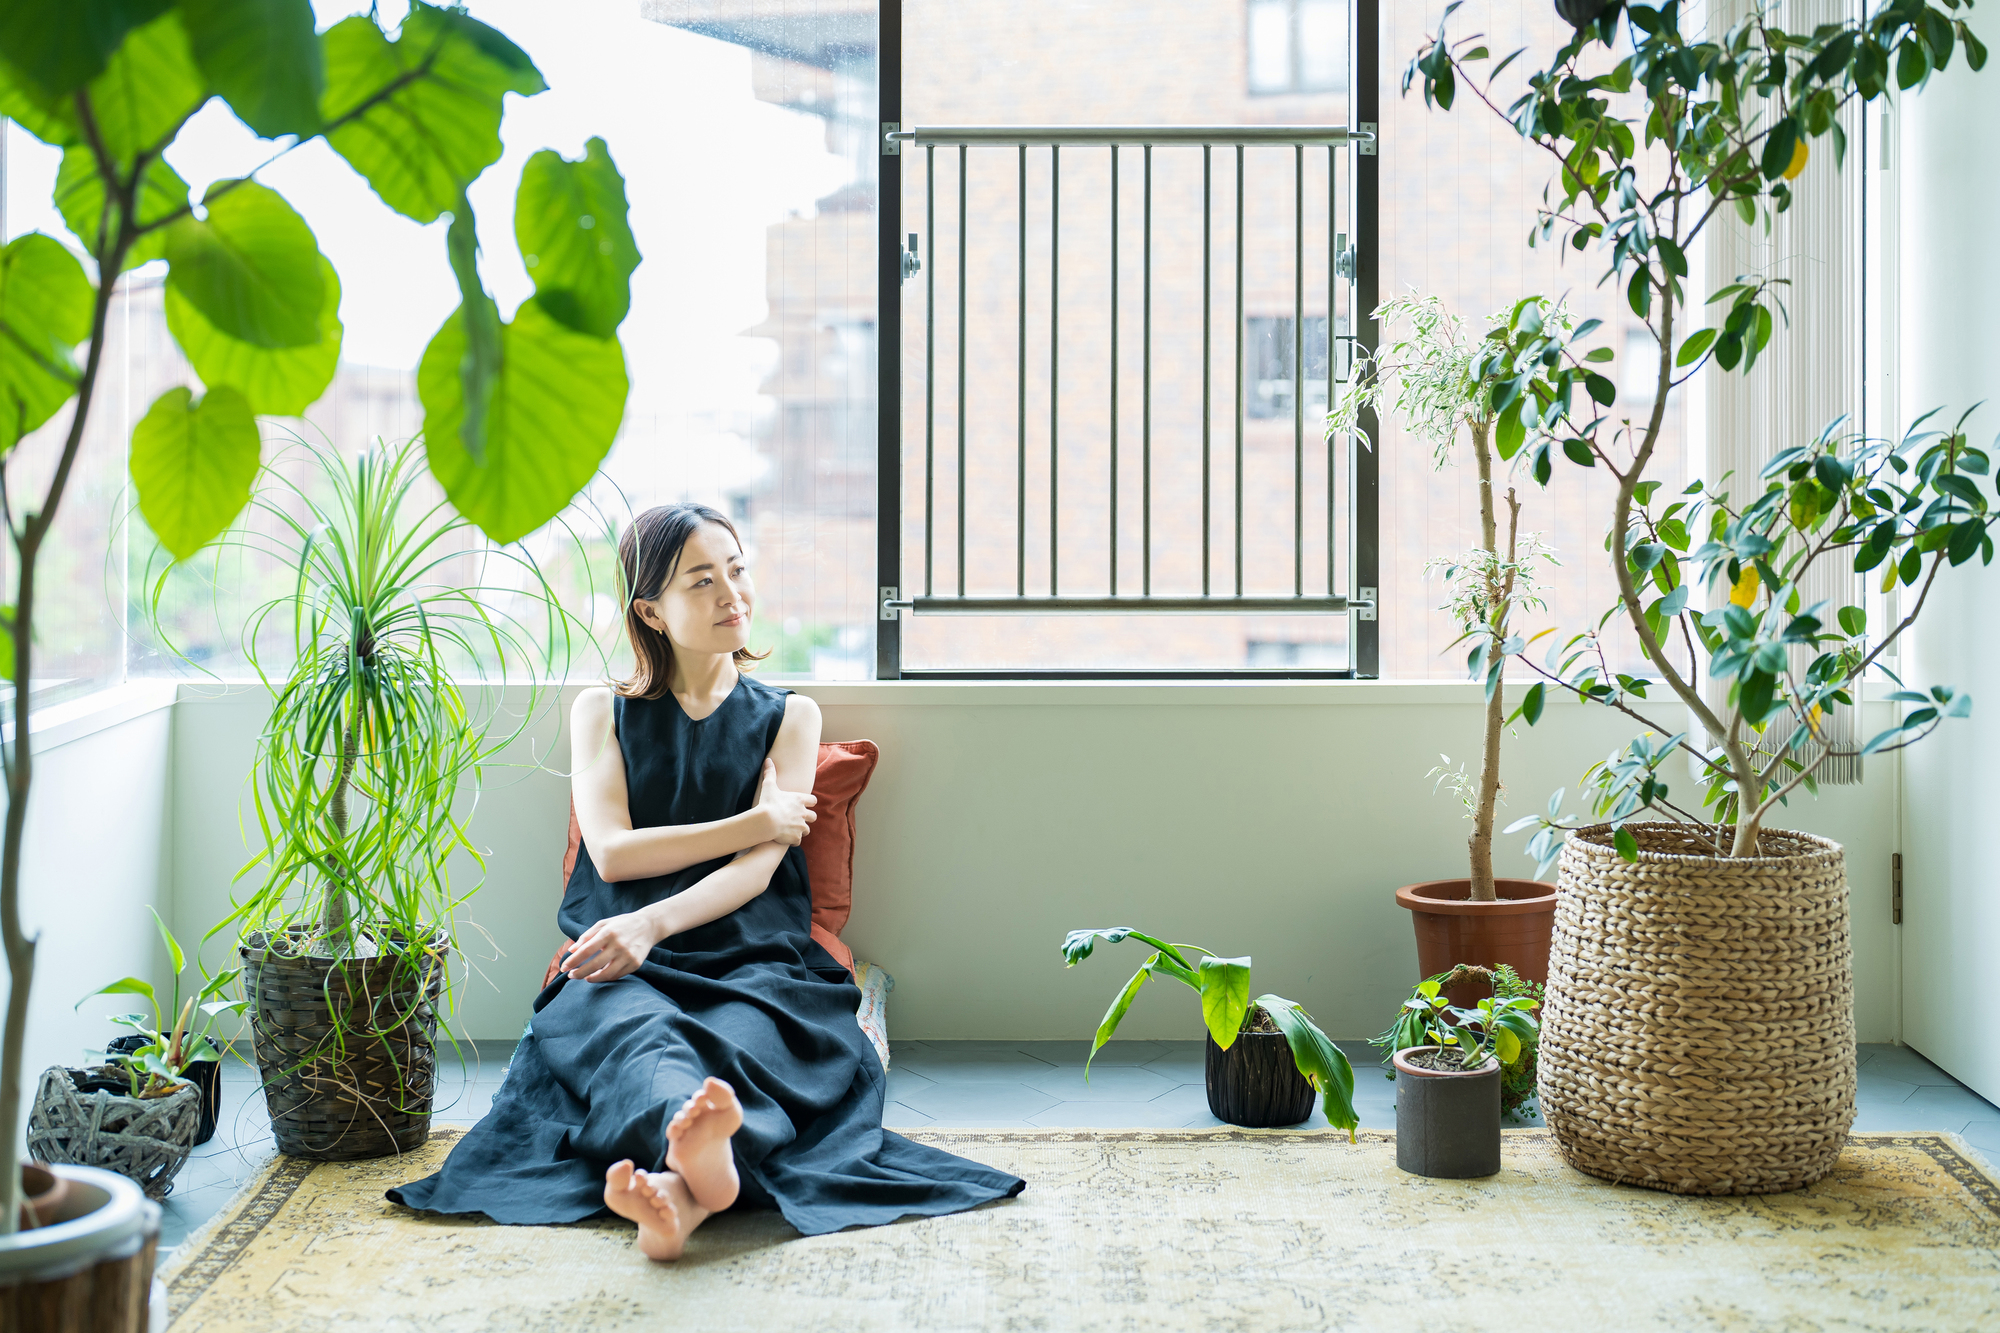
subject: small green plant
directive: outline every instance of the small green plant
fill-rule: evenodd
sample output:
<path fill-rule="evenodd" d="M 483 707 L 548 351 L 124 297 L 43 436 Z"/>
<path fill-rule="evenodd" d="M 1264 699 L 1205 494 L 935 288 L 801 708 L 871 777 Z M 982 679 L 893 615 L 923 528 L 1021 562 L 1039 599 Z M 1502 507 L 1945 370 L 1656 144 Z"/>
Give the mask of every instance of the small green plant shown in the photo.
<path fill-rule="evenodd" d="M 1385 1066 L 1397 1052 L 1427 1045 L 1458 1050 L 1463 1067 L 1476 1069 L 1491 1055 L 1501 1063 L 1503 1111 L 1515 1112 L 1534 1096 L 1536 1055 L 1539 1039 L 1539 1023 L 1533 1012 L 1540 1007 L 1543 986 L 1520 977 L 1510 965 L 1491 969 L 1472 965 L 1462 965 L 1419 982 L 1389 1028 L 1370 1041 L 1384 1050 Z M 1453 1005 L 1443 992 L 1467 981 L 1488 981 L 1495 991 L 1472 1009 Z"/>
<path fill-rule="evenodd" d="M 1066 966 L 1073 966 L 1091 956 L 1098 938 L 1114 944 L 1133 937 L 1156 950 L 1124 986 L 1097 1029 L 1085 1068 L 1087 1079 L 1090 1059 L 1110 1040 L 1148 976 L 1163 975 L 1181 981 L 1199 993 L 1205 1025 L 1219 1049 L 1229 1050 L 1251 1017 L 1250 957 L 1223 958 L 1200 946 L 1168 943 L 1128 927 L 1072 930 L 1061 945 Z M 1349 1131 L 1351 1141 L 1359 1119 L 1352 1105 L 1353 1071 L 1347 1058 L 1298 1003 L 1273 994 L 1258 996 L 1254 1003 L 1286 1038 L 1299 1072 L 1322 1095 L 1328 1124 Z"/>
<path fill-rule="evenodd" d="M 216 1021 L 224 1014 L 241 1015 L 248 1001 L 219 998 L 238 976 L 241 969 L 230 969 L 205 978 L 200 991 L 182 1001 L 181 976 L 187 967 L 184 952 L 156 910 L 152 912 L 174 967 L 171 1004 L 163 1011 L 156 988 L 144 979 L 128 976 L 91 992 L 76 1005 L 100 995 L 131 994 L 143 996 L 152 1006 L 151 1016 L 142 1013 L 113 1016 L 112 1021 L 151 1039 L 147 1044 L 131 1052 L 112 1054 L 110 1063 L 125 1068 L 133 1097 L 149 1098 L 167 1095 L 187 1080 L 186 1069 L 197 1062 L 221 1060 L 221 1053 L 210 1038 Z M 173 1014 L 171 1029 L 165 1019 Z"/>

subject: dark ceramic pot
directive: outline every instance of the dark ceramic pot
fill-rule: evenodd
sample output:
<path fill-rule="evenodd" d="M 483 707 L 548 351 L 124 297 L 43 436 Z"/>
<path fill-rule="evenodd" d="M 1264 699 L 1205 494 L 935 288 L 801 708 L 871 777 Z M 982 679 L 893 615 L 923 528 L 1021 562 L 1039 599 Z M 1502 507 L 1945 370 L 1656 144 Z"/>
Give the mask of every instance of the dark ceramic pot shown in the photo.
<path fill-rule="evenodd" d="M 220 1088 L 220 1061 L 198 1061 L 185 1068 L 187 1079 L 195 1084 L 201 1096 L 201 1106 L 194 1145 L 206 1143 L 213 1137 L 218 1125 Z M 114 1039 L 107 1047 L 107 1054 L 129 1054 L 150 1043 L 145 1036 L 136 1033 Z"/>
<path fill-rule="evenodd" d="M 1261 1128 L 1297 1125 L 1312 1116 L 1317 1096 L 1310 1083 L 1299 1073 L 1288 1042 L 1282 1033 L 1243 1031 L 1227 1051 L 1217 1046 L 1212 1036 L 1206 1039 L 1205 1079 L 1210 1112 L 1223 1121 L 1243 1127 Z"/>
<path fill-rule="evenodd" d="M 1403 1171 L 1430 1178 L 1459 1179 L 1495 1175 L 1501 1167 L 1501 1068 L 1491 1057 L 1483 1068 L 1469 1072 L 1430 1070 L 1411 1063 L 1406 1057 L 1438 1047 L 1416 1047 L 1393 1055 L 1396 1078 L 1397 1166 Z"/>

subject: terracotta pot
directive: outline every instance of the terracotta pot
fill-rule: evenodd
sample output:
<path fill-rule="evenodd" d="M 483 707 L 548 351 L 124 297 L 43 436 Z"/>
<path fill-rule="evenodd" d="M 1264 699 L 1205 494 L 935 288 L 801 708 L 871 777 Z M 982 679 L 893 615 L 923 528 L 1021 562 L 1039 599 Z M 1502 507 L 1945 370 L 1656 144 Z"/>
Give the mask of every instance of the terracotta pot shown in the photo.
<path fill-rule="evenodd" d="M 1429 1178 L 1462 1179 L 1495 1175 L 1501 1167 L 1501 1067 L 1491 1056 L 1479 1069 L 1468 1071 L 1432 1070 L 1411 1063 L 1407 1057 L 1441 1048 L 1429 1045 L 1394 1053 L 1397 1099 L 1397 1166 L 1404 1171 Z"/>
<path fill-rule="evenodd" d="M 22 1202 L 18 1229 L 26 1230 L 53 1219 L 68 1189 L 68 1182 L 48 1167 L 37 1163 L 25 1163 L 21 1165 L 22 1179 Z"/>
<path fill-rule="evenodd" d="M 1454 879 L 1410 885 L 1395 890 L 1398 904 L 1411 911 L 1416 934 L 1420 980 L 1466 963 L 1492 968 L 1506 963 L 1526 980 L 1542 984 L 1547 978 L 1551 931 L 1557 898 L 1556 886 L 1544 882 L 1512 879 L 1495 880 L 1496 902 L 1469 901 L 1469 879 Z M 1491 992 L 1490 987 L 1476 981 L 1451 988 L 1447 994 L 1453 1003 L 1469 1008 Z"/>

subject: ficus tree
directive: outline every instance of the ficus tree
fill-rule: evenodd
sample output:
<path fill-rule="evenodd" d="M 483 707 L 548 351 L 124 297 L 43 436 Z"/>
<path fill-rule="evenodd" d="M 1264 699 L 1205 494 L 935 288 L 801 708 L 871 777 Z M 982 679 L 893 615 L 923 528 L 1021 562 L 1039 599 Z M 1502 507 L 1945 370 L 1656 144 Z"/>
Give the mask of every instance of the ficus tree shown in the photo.
<path fill-rule="evenodd" d="M 133 432 L 129 462 L 142 517 L 167 552 L 185 559 L 223 531 L 247 503 L 260 460 L 259 417 L 300 414 L 331 382 L 341 353 L 340 282 L 304 217 L 254 173 L 209 184 L 198 201 L 165 156 L 188 119 L 216 97 L 272 148 L 269 163 L 321 138 L 395 211 L 421 224 L 451 216 L 443 249 L 462 301 L 429 343 L 418 372 L 428 466 L 456 508 L 495 542 L 513 542 L 548 521 L 587 483 L 613 441 L 629 386 L 616 332 L 629 307 L 629 276 L 640 259 L 627 222 L 623 182 L 600 139 L 575 162 L 546 151 L 530 160 L 516 195 L 514 226 L 536 293 L 505 321 L 479 277 L 480 245 L 467 188 L 499 158 L 505 95 L 534 96 L 547 87 L 529 56 L 501 33 L 459 11 L 416 2 L 393 31 L 368 12 L 316 31 L 310 0 L 22 0 L 0 8 L 0 116 L 62 152 L 54 200 L 84 259 L 56 237 L 30 232 L 0 248 L 0 516 L 12 547 L 0 663 L 12 686 L 13 738 L 4 751 L 7 809 L 0 863 L 0 923 L 11 981 L 0 1058 L 0 1234 L 16 1226 L 21 1068 L 36 945 L 20 925 L 21 849 L 32 783 L 31 712 L 39 570 L 101 387 L 111 305 L 119 276 L 138 265 L 164 261 L 167 326 L 202 386 L 169 390 L 149 407 Z M 50 469 L 20 472 L 14 447 L 65 409 Z"/>
<path fill-rule="evenodd" d="M 1541 607 L 1536 567 L 1553 559 L 1536 534 L 1519 531 L 1520 504 L 1514 487 L 1506 487 L 1504 532 L 1497 489 L 1494 389 L 1511 377 L 1518 354 L 1547 331 L 1558 337 L 1576 336 L 1570 318 L 1561 308 L 1532 296 L 1489 318 L 1477 332 L 1436 297 L 1413 294 L 1384 302 L 1374 314 L 1382 329 L 1407 329 L 1382 349 L 1366 350 L 1326 418 L 1329 433 L 1360 432 L 1366 411 L 1386 406 L 1417 438 L 1430 446 L 1439 469 L 1451 463 L 1461 441 L 1469 439 L 1479 487 L 1479 544 L 1460 555 L 1434 562 L 1427 568 L 1442 573 L 1448 589 L 1447 610 L 1461 629 L 1452 647 L 1468 644 L 1468 674 L 1484 684 L 1485 708 L 1478 775 L 1442 767 L 1432 773 L 1458 790 L 1474 826 L 1468 839 L 1470 901 L 1494 901 L 1493 835 L 1501 784 L 1501 749 L 1507 713 L 1503 674 L 1508 657 L 1524 647 L 1513 622 L 1517 612 Z M 1509 439 L 1508 455 L 1519 453 L 1520 439 Z M 1510 420 L 1509 431 L 1522 431 L 1518 416 Z M 1581 331 L 1586 334 L 1600 323 L 1591 319 Z"/>
<path fill-rule="evenodd" d="M 1958 426 L 1875 441 L 1836 421 L 1812 440 L 1777 441 L 1758 478 L 1700 482 L 1665 497 L 1656 469 L 1671 392 L 1702 372 L 1748 372 L 1786 316 L 1777 279 L 1742 275 L 1695 301 L 1687 254 L 1726 217 L 1756 227 L 1795 205 L 1792 183 L 1805 171 L 1840 171 L 1845 152 L 1842 109 L 1919 88 L 1957 55 L 1977 71 L 1987 52 L 1966 22 L 1972 0 L 1889 0 L 1864 17 L 1788 31 L 1760 6 L 1736 24 L 1691 32 L 1677 3 L 1600 5 L 1507 106 L 1494 97 L 1493 78 L 1525 53 L 1517 50 L 1477 79 L 1491 55 L 1481 38 L 1446 34 L 1454 3 L 1408 67 L 1403 86 L 1448 111 L 1464 89 L 1546 155 L 1554 172 L 1529 239 L 1595 255 L 1658 350 L 1650 408 L 1639 418 L 1614 415 L 1612 383 L 1592 367 L 1615 354 L 1549 328 L 1513 348 L 1490 394 L 1498 451 L 1547 485 L 1561 460 L 1606 471 L 1616 485 L 1605 541 L 1619 596 L 1598 627 L 1552 647 L 1543 660 L 1512 650 L 1540 679 L 1525 691 L 1519 714 L 1532 723 L 1552 688 L 1629 714 L 1649 732 L 1589 774 L 1598 814 L 1613 824 L 1619 853 L 1634 860 L 1638 842 L 1625 823 L 1643 814 L 1683 820 L 1713 839 L 1719 855 L 1756 856 L 1766 817 L 1835 755 L 1900 749 L 1969 710 L 1970 698 L 1944 685 L 1894 696 L 1910 708 L 1896 725 L 1844 751 L 1827 727 L 1837 710 L 1859 708 L 1862 682 L 1922 611 L 1929 590 L 1946 567 L 1993 556 L 1990 462 Z M 1871 627 L 1863 599 L 1803 604 L 1800 585 L 1824 561 L 1904 590 L 1895 622 Z M 1599 635 L 1615 619 L 1636 636 L 1646 675 L 1615 671 Z M 1538 828 L 1530 849 L 1552 865 L 1563 835 L 1559 792 L 1546 813 L 1516 823 Z M 1690 755 L 1701 777 L 1699 797 L 1672 800 L 1664 761 Z M 1662 702 L 1685 707 L 1698 735 L 1648 714 Z"/>

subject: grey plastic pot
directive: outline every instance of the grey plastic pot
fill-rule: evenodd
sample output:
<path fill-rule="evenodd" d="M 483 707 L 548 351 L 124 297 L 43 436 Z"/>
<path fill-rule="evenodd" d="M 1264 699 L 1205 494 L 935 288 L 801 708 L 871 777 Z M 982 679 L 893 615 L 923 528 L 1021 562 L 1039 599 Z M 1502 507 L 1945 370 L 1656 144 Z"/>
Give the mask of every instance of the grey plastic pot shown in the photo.
<path fill-rule="evenodd" d="M 1468 1072 L 1430 1070 L 1411 1064 L 1406 1057 L 1439 1047 L 1415 1047 L 1395 1053 L 1397 1130 L 1397 1165 L 1403 1171 L 1430 1178 L 1461 1179 L 1495 1175 L 1501 1168 L 1501 1066 L 1491 1057 L 1481 1069 Z"/>

